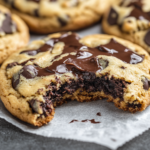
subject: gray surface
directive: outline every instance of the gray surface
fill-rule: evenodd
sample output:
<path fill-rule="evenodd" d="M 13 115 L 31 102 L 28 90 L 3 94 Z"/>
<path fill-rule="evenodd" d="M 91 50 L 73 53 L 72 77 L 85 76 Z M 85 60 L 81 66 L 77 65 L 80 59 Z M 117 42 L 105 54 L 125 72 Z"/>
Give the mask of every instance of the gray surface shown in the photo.
<path fill-rule="evenodd" d="M 50 150 L 109 150 L 108 148 L 95 144 L 91 143 L 81 142 L 71 140 L 67 140 L 54 138 L 47 138 L 27 133 L 24 132 L 12 125 L 8 123 L 2 119 L 0 119 L 0 150 L 45 150 L 49 149 Z M 125 144 L 125 145 L 118 149 L 119 150 L 150 150 L 150 130 L 149 130 L 142 135 Z"/>

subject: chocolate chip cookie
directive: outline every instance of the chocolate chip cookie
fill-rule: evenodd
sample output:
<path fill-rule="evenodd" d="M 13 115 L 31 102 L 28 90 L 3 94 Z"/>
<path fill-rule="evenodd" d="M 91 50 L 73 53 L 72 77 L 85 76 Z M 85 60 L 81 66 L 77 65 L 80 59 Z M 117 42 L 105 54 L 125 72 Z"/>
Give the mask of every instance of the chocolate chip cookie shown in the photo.
<path fill-rule="evenodd" d="M 115 35 L 129 40 L 141 46 L 150 53 L 150 1 L 148 0 L 133 0 L 135 1 L 127 0 L 115 0 L 113 5 L 105 16 L 103 22 L 103 28 L 106 33 Z"/>
<path fill-rule="evenodd" d="M 36 33 L 40 33 L 44 34 L 49 33 L 63 31 L 77 30 L 82 28 L 87 27 L 100 20 L 102 14 L 109 5 L 109 0 L 105 0 L 105 4 L 102 0 L 6 0 L 0 0 L 0 3 L 10 8 L 15 13 L 21 17 L 28 25 L 31 31 L 35 32 Z"/>
<path fill-rule="evenodd" d="M 15 116 L 24 121 L 37 126 L 41 126 L 51 121 L 54 116 L 54 107 L 62 104 L 70 100 L 76 100 L 80 102 L 86 102 L 106 98 L 111 101 L 119 108 L 123 110 L 132 112 L 143 111 L 150 103 L 149 95 L 150 97 L 150 74 L 149 76 L 150 66 L 146 65 L 150 63 L 150 58 L 147 52 L 139 46 L 113 36 L 103 35 L 92 35 L 82 38 L 80 38 L 76 33 L 67 32 L 69 33 L 61 33 L 53 34 L 42 40 L 36 41 L 30 44 L 30 45 L 11 55 L 3 64 L 0 71 L 0 96 L 6 108 Z"/>
<path fill-rule="evenodd" d="M 28 43 L 29 37 L 28 29 L 24 22 L 18 17 L 15 15 L 10 13 L 8 9 L 2 6 L 0 6 L 0 64 L 11 54 L 17 50 L 19 48 L 24 46 Z"/>

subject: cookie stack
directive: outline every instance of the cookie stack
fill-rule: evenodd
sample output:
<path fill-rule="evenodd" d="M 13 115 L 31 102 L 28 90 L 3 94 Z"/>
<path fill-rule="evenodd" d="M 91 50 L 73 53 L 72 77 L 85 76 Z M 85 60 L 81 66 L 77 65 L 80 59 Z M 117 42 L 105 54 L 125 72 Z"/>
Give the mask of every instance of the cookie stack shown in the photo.
<path fill-rule="evenodd" d="M 148 11 L 145 11 L 144 2 L 140 0 L 136 0 L 133 2 L 129 0 L 120 1 L 120 0 L 109 0 L 105 2 L 98 0 L 46 0 L 0 0 L 0 3 L 8 7 L 14 13 L 18 15 L 25 21 L 32 32 L 41 33 L 49 33 L 67 30 L 67 32 L 55 33 L 48 36 L 44 39 L 33 42 L 25 47 L 27 42 L 28 32 L 26 25 L 20 20 L 20 24 L 14 19 L 10 19 L 10 15 L 7 15 L 9 19 L 9 33 L 2 25 L 2 35 L 7 38 L 7 34 L 18 35 L 19 46 L 12 50 L 17 51 L 7 58 L 1 66 L 0 75 L 0 96 L 5 106 L 12 114 L 18 118 L 35 126 L 43 126 L 52 120 L 54 116 L 54 108 L 71 100 L 76 100 L 80 102 L 88 102 L 105 98 L 114 103 L 116 107 L 132 113 L 145 110 L 150 105 L 150 66 L 147 66 L 150 62 L 149 50 L 149 30 Z M 76 30 L 91 25 L 101 19 L 102 14 L 104 14 L 103 24 L 103 28 L 105 32 L 116 35 L 117 36 L 99 34 L 87 36 L 81 39 L 79 35 L 68 30 Z M 15 45 L 16 37 L 11 44 Z M 121 39 L 126 37 L 129 41 Z M 8 21 L 6 18 L 3 24 Z M 141 46 L 139 46 L 133 43 L 137 43 Z M 113 5 L 109 5 L 113 1 Z M 23 33 L 24 38 L 21 37 Z M 9 50 L 3 49 L 7 52 Z"/>

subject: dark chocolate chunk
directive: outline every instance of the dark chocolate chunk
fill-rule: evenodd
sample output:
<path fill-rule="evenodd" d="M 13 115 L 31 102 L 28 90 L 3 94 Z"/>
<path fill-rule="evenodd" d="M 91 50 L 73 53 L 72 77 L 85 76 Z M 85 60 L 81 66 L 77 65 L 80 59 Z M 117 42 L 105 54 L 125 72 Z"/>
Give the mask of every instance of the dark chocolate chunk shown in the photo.
<path fill-rule="evenodd" d="M 142 79 L 143 84 L 143 88 L 146 90 L 149 90 L 150 85 L 150 81 L 146 78 L 144 79 Z"/>
<path fill-rule="evenodd" d="M 6 34 L 11 34 L 15 31 L 17 30 L 16 27 L 17 29 L 15 22 L 14 24 L 11 18 L 11 15 L 7 13 L 3 14 L 5 15 L 5 18 L 2 23 L 0 27 L 0 32 L 4 32 Z M 0 13 L 2 13 L 1 11 Z M 14 31 L 13 30 L 14 27 Z"/>
<path fill-rule="evenodd" d="M 35 78 L 36 77 L 38 73 L 34 66 L 32 65 L 26 65 L 28 66 L 24 66 L 20 71 L 21 73 L 20 74 L 26 78 L 29 79 Z"/>
<path fill-rule="evenodd" d="M 146 34 L 144 38 L 145 43 L 149 46 L 150 46 L 150 29 Z"/>
<path fill-rule="evenodd" d="M 33 113 L 37 113 L 45 116 L 46 117 L 52 112 L 52 108 L 53 108 L 51 100 L 45 100 L 45 103 L 41 102 L 37 101 L 39 100 L 33 99 L 29 101 L 29 104 L 33 111 Z"/>
<path fill-rule="evenodd" d="M 78 122 L 78 120 L 73 119 L 75 120 L 73 120 L 69 123 Z"/>
<path fill-rule="evenodd" d="M 118 14 L 113 7 L 112 9 L 111 7 L 108 18 L 107 20 L 110 25 L 116 25 L 118 20 L 119 15 Z"/>
<path fill-rule="evenodd" d="M 58 16 L 58 21 L 62 27 L 67 25 L 67 21 L 59 17 Z"/>
<path fill-rule="evenodd" d="M 33 100 L 29 101 L 30 107 L 32 108 L 33 112 L 40 114 L 43 114 L 43 111 L 41 106 L 41 102 L 37 101 L 39 100 L 31 99 Z"/>

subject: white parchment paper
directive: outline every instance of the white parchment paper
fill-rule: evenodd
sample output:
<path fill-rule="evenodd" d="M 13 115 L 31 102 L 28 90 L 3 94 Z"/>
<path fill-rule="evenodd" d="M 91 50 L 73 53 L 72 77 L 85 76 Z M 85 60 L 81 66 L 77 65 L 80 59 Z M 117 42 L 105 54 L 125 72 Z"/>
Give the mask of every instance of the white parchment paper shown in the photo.
<path fill-rule="evenodd" d="M 6 110 L 1 101 L 0 102 L 0 117 L 11 123 L 24 131 L 43 136 L 70 139 L 88 142 L 92 142 L 106 146 L 112 149 L 116 149 L 121 146 L 128 141 L 141 134 L 150 128 L 150 106 L 145 111 L 134 114 L 127 112 L 122 111 L 115 107 L 113 103 L 109 103 L 105 100 L 99 100 L 97 101 L 89 102 L 85 103 L 81 103 L 74 101 L 68 103 L 56 108 L 55 112 L 55 116 L 53 120 L 47 125 L 40 128 L 36 128 L 19 120 L 14 117 Z M 94 26 L 78 33 L 83 36 L 90 34 L 99 33 L 101 32 L 99 25 Z M 80 122 L 87 119 L 89 120 L 94 119 L 99 122 L 99 124 L 93 124 L 90 122 Z M 38 39 L 44 36 L 33 36 L 32 34 L 31 40 Z M 73 120 L 78 120 L 78 122 L 70 123 Z M 101 116 L 95 115 L 100 111 Z"/>

